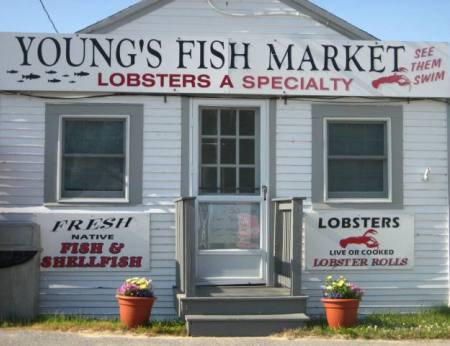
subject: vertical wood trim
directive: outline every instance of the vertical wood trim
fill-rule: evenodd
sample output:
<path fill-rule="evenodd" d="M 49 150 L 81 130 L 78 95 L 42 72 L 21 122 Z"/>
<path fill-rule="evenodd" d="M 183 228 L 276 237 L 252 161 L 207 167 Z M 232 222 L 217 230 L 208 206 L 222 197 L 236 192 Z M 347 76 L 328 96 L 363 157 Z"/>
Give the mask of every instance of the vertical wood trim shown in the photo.
<path fill-rule="evenodd" d="M 300 295 L 301 289 L 301 250 L 302 216 L 303 212 L 302 205 L 303 200 L 299 199 L 293 198 L 291 204 L 292 202 L 291 221 L 291 243 L 290 241 L 291 264 L 290 268 L 291 272 L 290 274 L 291 278 L 291 295 L 294 296 Z"/>

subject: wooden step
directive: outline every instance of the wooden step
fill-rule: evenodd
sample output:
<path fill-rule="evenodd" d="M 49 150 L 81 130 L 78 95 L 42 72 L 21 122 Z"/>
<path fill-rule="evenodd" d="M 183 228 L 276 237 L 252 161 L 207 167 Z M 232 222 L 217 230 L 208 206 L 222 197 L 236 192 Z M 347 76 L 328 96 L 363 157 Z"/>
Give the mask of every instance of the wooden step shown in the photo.
<path fill-rule="evenodd" d="M 309 319 L 304 313 L 294 313 L 291 314 L 237 315 L 185 315 L 187 329 L 188 335 L 195 336 L 265 336 L 280 332 L 287 329 L 302 327 Z"/>
<path fill-rule="evenodd" d="M 241 315 L 288 314 L 305 313 L 307 296 L 283 296 L 261 297 L 224 296 L 204 297 L 192 297 L 186 298 L 183 294 L 178 294 L 177 298 L 179 305 L 179 316 L 182 317 L 185 315 Z"/>

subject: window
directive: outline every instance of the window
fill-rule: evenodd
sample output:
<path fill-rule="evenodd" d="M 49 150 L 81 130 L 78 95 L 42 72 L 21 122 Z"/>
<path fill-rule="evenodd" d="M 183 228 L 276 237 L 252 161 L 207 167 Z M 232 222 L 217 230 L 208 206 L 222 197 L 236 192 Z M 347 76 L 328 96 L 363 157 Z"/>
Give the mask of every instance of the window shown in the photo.
<path fill-rule="evenodd" d="M 401 106 L 368 105 L 312 104 L 312 201 L 315 208 L 327 208 L 331 206 L 335 208 L 401 208 L 403 204 L 403 111 Z"/>
<path fill-rule="evenodd" d="M 60 174 L 61 198 L 117 198 L 127 200 L 128 190 L 127 182 L 128 168 L 128 117 L 119 116 L 111 117 L 81 117 L 62 116 L 61 121 L 61 143 Z"/>
<path fill-rule="evenodd" d="M 327 198 L 389 198 L 389 144 L 387 139 L 389 120 L 372 121 L 362 120 L 337 120 L 325 119 L 326 125 L 327 157 L 325 177 L 327 178 Z"/>
<path fill-rule="evenodd" d="M 138 104 L 46 104 L 46 112 L 45 133 L 44 200 L 46 204 L 57 203 L 108 203 L 142 204 L 143 145 L 143 106 Z"/>
<path fill-rule="evenodd" d="M 258 136 L 259 120 L 255 109 L 233 109 L 201 108 L 200 113 L 200 163 L 199 192 L 205 194 L 259 194 L 259 140 Z"/>

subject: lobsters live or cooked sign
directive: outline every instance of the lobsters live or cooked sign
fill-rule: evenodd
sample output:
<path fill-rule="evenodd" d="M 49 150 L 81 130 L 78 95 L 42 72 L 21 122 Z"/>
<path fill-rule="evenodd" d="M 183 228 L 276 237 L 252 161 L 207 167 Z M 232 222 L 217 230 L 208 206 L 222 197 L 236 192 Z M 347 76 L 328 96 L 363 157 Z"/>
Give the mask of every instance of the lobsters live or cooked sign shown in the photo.
<path fill-rule="evenodd" d="M 306 216 L 305 246 L 306 270 L 359 269 L 405 269 L 414 267 L 414 220 L 412 215 L 374 212 L 310 212 Z"/>

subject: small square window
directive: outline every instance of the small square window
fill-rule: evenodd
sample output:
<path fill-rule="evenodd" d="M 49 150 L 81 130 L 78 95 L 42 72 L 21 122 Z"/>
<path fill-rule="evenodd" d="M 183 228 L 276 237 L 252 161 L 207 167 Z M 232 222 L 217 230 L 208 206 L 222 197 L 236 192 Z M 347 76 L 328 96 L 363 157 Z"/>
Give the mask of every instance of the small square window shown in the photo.
<path fill-rule="evenodd" d="M 127 162 L 128 118 L 123 116 L 95 118 L 91 117 L 78 117 L 62 116 L 61 121 L 61 145 L 60 168 L 60 198 L 65 199 L 81 199 L 85 198 L 106 199 L 127 199 L 127 173 L 128 167 Z"/>
<path fill-rule="evenodd" d="M 385 120 L 366 121 L 339 119 L 326 119 L 326 158 L 325 175 L 327 183 L 327 199 L 389 199 L 389 174 L 388 130 L 389 122 Z"/>

